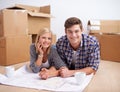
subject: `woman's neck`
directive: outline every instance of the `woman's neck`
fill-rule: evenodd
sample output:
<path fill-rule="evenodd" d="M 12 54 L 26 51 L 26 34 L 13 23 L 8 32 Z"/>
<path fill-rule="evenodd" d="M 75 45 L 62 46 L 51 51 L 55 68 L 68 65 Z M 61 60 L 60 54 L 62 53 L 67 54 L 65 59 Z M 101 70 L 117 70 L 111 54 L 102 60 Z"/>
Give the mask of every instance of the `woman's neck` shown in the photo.
<path fill-rule="evenodd" d="M 44 55 L 46 53 L 47 53 L 48 48 L 43 48 Z"/>

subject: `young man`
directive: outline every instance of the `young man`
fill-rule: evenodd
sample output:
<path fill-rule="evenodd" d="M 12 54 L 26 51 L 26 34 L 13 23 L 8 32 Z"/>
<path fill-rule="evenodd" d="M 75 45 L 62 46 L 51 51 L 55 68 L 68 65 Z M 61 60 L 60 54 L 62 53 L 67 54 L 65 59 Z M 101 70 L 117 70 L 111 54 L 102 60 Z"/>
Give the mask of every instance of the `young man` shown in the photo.
<path fill-rule="evenodd" d="M 85 72 L 87 74 L 95 73 L 97 70 L 99 65 L 100 59 L 100 49 L 99 44 L 95 37 L 90 36 L 88 35 L 82 34 L 83 28 L 81 20 L 75 17 L 71 17 L 69 18 L 65 21 L 64 28 L 65 26 L 65 31 L 66 35 L 61 37 L 60 40 L 59 38 L 56 44 L 57 50 L 60 56 L 65 63 L 66 63 L 67 67 L 64 67 L 60 68 L 60 74 L 62 77 L 66 77 L 73 76 L 75 72 Z"/>

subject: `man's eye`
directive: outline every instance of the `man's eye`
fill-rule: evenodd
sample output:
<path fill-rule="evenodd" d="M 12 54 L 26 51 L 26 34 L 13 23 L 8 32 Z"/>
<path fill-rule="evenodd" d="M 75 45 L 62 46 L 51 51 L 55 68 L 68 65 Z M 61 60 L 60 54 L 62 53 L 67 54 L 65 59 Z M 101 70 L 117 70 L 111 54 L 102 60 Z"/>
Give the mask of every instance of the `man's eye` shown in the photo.
<path fill-rule="evenodd" d="M 75 31 L 75 33 L 78 33 L 80 31 Z"/>

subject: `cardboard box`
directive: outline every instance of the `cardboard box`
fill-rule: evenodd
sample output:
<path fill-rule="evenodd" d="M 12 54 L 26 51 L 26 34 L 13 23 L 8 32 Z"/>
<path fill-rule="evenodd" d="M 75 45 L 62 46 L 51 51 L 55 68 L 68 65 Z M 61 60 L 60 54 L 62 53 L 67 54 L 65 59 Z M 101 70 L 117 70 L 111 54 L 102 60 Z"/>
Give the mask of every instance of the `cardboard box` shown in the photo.
<path fill-rule="evenodd" d="M 120 20 L 97 20 L 100 22 L 94 22 L 94 20 L 92 21 L 93 20 L 89 20 L 88 23 L 88 29 L 90 32 L 91 33 L 116 33 L 114 34 L 119 33 L 120 33 Z M 99 24 L 99 25 L 98 26 L 98 24 Z"/>
<path fill-rule="evenodd" d="M 31 36 L 27 36 L 23 35 L 24 36 L 12 36 L 14 37 L 10 36 L 4 37 L 0 37 L 0 65 L 9 65 L 23 62 L 28 61 L 30 60 L 29 53 L 30 50 L 29 50 L 31 42 Z"/>
<path fill-rule="evenodd" d="M 19 4 L 15 6 L 26 10 L 27 10 L 28 16 L 28 34 L 38 34 L 38 33 L 41 28 L 46 28 L 44 27 L 49 28 L 50 28 L 50 19 L 52 16 L 50 14 L 50 6 L 49 5 L 47 6 L 37 7 L 25 5 L 21 5 Z"/>
<path fill-rule="evenodd" d="M 52 44 L 56 44 L 56 35 L 54 33 L 52 39 Z"/>
<path fill-rule="evenodd" d="M 110 35 L 104 34 L 103 36 L 102 34 L 101 41 L 101 59 L 106 60 L 115 61 L 119 61 L 120 63 L 120 35 Z"/>
<path fill-rule="evenodd" d="M 100 49 L 101 59 L 104 60 L 115 61 L 120 62 L 120 49 L 119 51 L 120 47 L 120 34 L 103 34 L 93 33 L 95 34 L 91 33 L 89 34 L 92 35 L 96 37 L 97 37 L 98 41 L 99 39 L 100 45 Z"/>
<path fill-rule="evenodd" d="M 25 9 L 32 12 L 44 13 L 45 14 L 50 14 L 50 5 L 38 7 L 34 6 L 26 5 L 20 4 L 16 4 L 15 6 L 20 8 Z"/>
<path fill-rule="evenodd" d="M 9 9 L 4 9 L 0 11 L 0 37 L 4 36 L 17 35 L 24 35 L 28 34 L 28 23 L 27 25 L 28 21 L 27 16 L 27 11 L 19 8 L 7 8 Z"/>
<path fill-rule="evenodd" d="M 101 20 L 101 32 L 104 33 L 120 33 L 119 27 L 120 23 L 119 25 L 120 21 L 120 20 Z"/>

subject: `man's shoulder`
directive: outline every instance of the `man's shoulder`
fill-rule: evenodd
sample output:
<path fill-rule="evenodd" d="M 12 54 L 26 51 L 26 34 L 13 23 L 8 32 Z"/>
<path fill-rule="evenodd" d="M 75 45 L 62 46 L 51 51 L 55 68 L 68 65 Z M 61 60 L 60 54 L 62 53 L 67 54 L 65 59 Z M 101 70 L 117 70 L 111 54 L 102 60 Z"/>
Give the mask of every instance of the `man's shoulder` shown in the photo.
<path fill-rule="evenodd" d="M 98 39 L 96 37 L 88 34 L 82 34 L 83 38 L 84 36 L 85 41 L 86 39 L 92 41 L 96 41 Z"/>
<path fill-rule="evenodd" d="M 67 40 L 67 36 L 65 35 L 66 36 L 62 36 L 57 40 L 59 41 L 63 41 Z"/>
<path fill-rule="evenodd" d="M 83 37 L 85 42 L 89 42 L 89 44 L 93 44 L 98 43 L 98 41 L 96 37 L 88 34 L 82 34 Z"/>
<path fill-rule="evenodd" d="M 58 47 L 58 45 L 62 46 L 67 44 L 68 42 L 67 36 L 66 35 L 61 37 L 57 40 L 56 44 Z"/>
<path fill-rule="evenodd" d="M 58 51 L 62 51 L 63 49 L 64 47 L 64 49 L 67 48 L 67 47 L 69 43 L 66 35 L 64 36 L 63 36 L 57 40 L 59 41 L 56 42 L 56 46 Z"/>

